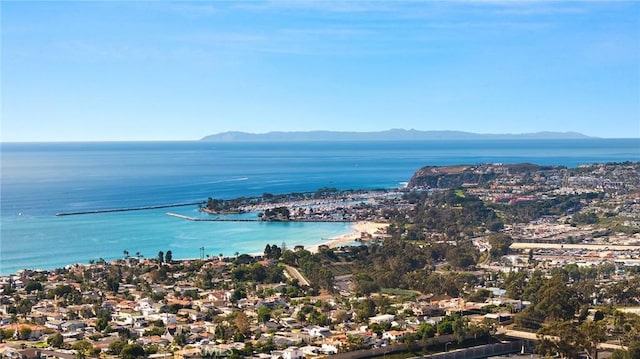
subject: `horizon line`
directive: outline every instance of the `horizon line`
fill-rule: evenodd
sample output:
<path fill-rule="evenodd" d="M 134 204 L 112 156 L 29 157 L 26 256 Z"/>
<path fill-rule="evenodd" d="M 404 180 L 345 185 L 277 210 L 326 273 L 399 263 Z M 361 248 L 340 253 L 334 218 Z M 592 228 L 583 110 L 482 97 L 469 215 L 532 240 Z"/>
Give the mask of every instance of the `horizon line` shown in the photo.
<path fill-rule="evenodd" d="M 556 141 L 577 141 L 600 140 L 640 140 L 640 137 L 594 137 L 590 136 L 586 138 L 488 138 L 466 139 L 412 139 L 404 140 L 400 139 L 384 140 L 370 140 L 366 139 L 342 140 L 254 140 L 245 141 L 243 140 L 221 141 L 204 141 L 201 139 L 193 139 L 185 140 L 181 139 L 175 140 L 164 139 L 154 140 L 137 139 L 123 140 L 35 140 L 13 141 L 0 141 L 0 145 L 5 144 L 54 144 L 73 143 L 77 144 L 100 143 L 159 143 L 163 142 L 168 143 L 211 142 L 216 143 L 284 143 L 326 142 L 421 142 L 458 141 Z"/>

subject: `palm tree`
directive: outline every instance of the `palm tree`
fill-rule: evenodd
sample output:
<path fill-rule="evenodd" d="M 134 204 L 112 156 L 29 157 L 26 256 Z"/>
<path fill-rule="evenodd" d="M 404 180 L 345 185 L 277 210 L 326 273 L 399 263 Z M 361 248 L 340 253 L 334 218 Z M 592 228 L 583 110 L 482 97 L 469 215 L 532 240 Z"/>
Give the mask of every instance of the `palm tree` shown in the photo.
<path fill-rule="evenodd" d="M 125 249 L 123 252 L 125 259 L 129 258 L 129 251 Z"/>

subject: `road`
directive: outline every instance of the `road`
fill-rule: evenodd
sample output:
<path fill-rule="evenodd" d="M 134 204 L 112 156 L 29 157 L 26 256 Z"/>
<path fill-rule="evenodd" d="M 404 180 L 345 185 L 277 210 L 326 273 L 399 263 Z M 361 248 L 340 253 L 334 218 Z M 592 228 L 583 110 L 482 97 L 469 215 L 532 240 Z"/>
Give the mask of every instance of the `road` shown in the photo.
<path fill-rule="evenodd" d="M 512 249 L 576 249 L 591 250 L 595 251 L 600 250 L 622 251 L 631 250 L 639 250 L 640 246 L 636 245 L 620 245 L 598 244 L 569 244 L 547 243 L 535 243 L 517 242 L 519 243 L 514 243 L 509 247 Z"/>
<path fill-rule="evenodd" d="M 288 265 L 286 265 L 285 268 L 290 277 L 297 279 L 300 285 L 308 286 L 310 287 L 311 285 L 309 281 L 295 268 Z"/>
<path fill-rule="evenodd" d="M 536 333 L 507 329 L 503 328 L 499 328 L 497 332 L 499 334 L 503 334 L 509 337 L 533 340 L 537 340 L 537 336 Z M 627 347 L 622 345 L 607 343 L 600 343 L 598 347 L 601 349 L 620 349 L 627 350 Z M 552 339 L 557 337 L 549 336 L 544 336 L 547 338 Z"/>

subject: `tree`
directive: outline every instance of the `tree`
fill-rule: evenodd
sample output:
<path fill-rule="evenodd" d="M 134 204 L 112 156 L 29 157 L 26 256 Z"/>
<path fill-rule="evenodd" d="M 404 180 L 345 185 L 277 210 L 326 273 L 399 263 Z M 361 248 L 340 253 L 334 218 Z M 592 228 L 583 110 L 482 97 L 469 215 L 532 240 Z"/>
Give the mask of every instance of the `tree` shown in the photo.
<path fill-rule="evenodd" d="M 55 333 L 47 338 L 47 343 L 51 346 L 55 348 L 59 348 L 62 346 L 64 338 L 63 337 L 60 333 Z"/>
<path fill-rule="evenodd" d="M 452 334 L 453 332 L 453 322 L 451 321 L 443 321 L 439 323 L 438 322 L 437 330 L 438 334 L 442 335 L 447 334 Z"/>
<path fill-rule="evenodd" d="M 186 337 L 184 333 L 179 333 L 174 336 L 173 343 L 177 346 L 181 347 L 185 345 L 186 343 Z"/>
<path fill-rule="evenodd" d="M 349 335 L 351 334 L 347 335 L 347 347 L 349 351 L 353 351 L 364 348 L 365 346 L 365 341 L 364 337 L 357 335 Z"/>
<path fill-rule="evenodd" d="M 540 289 L 538 296 L 538 302 L 535 306 L 536 310 L 545 314 L 545 318 L 550 319 L 555 321 L 572 319 L 576 311 L 577 307 L 576 293 L 574 289 L 566 285 L 564 280 L 560 274 L 555 274 L 552 278 L 547 281 Z"/>
<path fill-rule="evenodd" d="M 3 339 L 8 339 L 13 338 L 14 334 L 15 334 L 15 330 L 11 329 L 0 329 L 0 342 L 2 342 L 5 340 Z"/>
<path fill-rule="evenodd" d="M 543 273 L 539 270 L 535 270 L 531 275 L 528 281 L 526 281 L 526 275 L 523 271 L 523 279 L 526 283 L 522 291 L 521 296 L 511 297 L 512 298 L 520 298 L 523 300 L 531 301 L 535 305 L 538 301 L 538 294 L 541 288 L 545 282 L 545 278 Z"/>
<path fill-rule="evenodd" d="M 262 306 L 258 308 L 257 315 L 258 322 L 263 323 L 265 323 L 270 320 L 270 313 L 271 315 L 269 308 L 265 306 Z"/>
<path fill-rule="evenodd" d="M 18 313 L 22 314 L 24 318 L 25 316 L 31 312 L 32 305 L 31 301 L 25 298 L 24 298 L 22 299 L 21 299 L 16 308 Z"/>
<path fill-rule="evenodd" d="M 601 321 L 596 322 L 590 321 L 585 321 L 579 326 L 578 331 L 582 335 L 581 342 L 581 347 L 586 351 L 588 356 L 593 359 L 597 359 L 597 349 L 598 345 L 607 340 L 605 324 Z"/>
<path fill-rule="evenodd" d="M 509 248 L 513 242 L 512 238 L 504 234 L 496 233 L 494 234 L 490 234 L 487 238 L 489 243 L 491 247 L 490 252 L 491 257 L 495 259 L 502 257 L 504 255 L 508 254 Z"/>
<path fill-rule="evenodd" d="M 363 322 L 364 322 L 370 317 L 376 314 L 376 306 L 374 301 L 370 298 L 366 298 L 360 302 L 360 306 L 356 313 L 358 321 Z"/>
<path fill-rule="evenodd" d="M 238 312 L 235 317 L 234 319 L 234 323 L 240 333 L 246 336 L 246 335 L 250 333 L 250 322 L 248 318 L 244 312 Z"/>
<path fill-rule="evenodd" d="M 42 291 L 43 288 L 41 283 L 37 281 L 28 281 L 25 287 L 25 291 L 28 293 L 30 293 L 35 290 L 40 291 Z"/>
<path fill-rule="evenodd" d="M 571 320 L 561 322 L 555 322 L 542 329 L 539 333 L 539 344 L 536 350 L 543 354 L 553 354 L 557 353 L 566 358 L 576 358 L 580 351 L 584 350 L 591 359 L 597 358 L 597 348 L 598 344 L 606 340 L 606 336 L 605 327 L 603 322 L 584 322 L 577 327 Z"/>
<path fill-rule="evenodd" d="M 289 265 L 296 265 L 297 260 L 297 256 L 296 255 L 293 251 L 289 250 L 288 250 L 283 253 L 282 252 L 281 260 L 285 263 Z"/>
<path fill-rule="evenodd" d="M 127 340 L 132 337 L 132 334 L 130 329 L 125 327 L 122 327 L 118 329 L 118 335 L 121 340 Z"/>
<path fill-rule="evenodd" d="M 89 342 L 85 340 L 81 340 L 76 342 L 75 342 L 72 347 L 73 350 L 76 350 L 77 356 L 79 358 L 85 358 L 90 354 L 93 349 L 93 345 Z"/>
<path fill-rule="evenodd" d="M 575 214 L 574 214 L 571 221 L 571 224 L 575 226 L 577 225 L 592 224 L 596 223 L 600 220 L 599 219 L 595 212 L 583 212 Z"/>
<path fill-rule="evenodd" d="M 146 355 L 144 348 L 139 344 L 125 344 L 120 353 L 120 357 L 124 359 L 144 358 Z"/>
<path fill-rule="evenodd" d="M 346 320 L 347 316 L 347 312 L 343 310 L 337 310 L 334 314 L 333 316 L 334 320 L 335 323 L 340 324 L 338 323 L 342 323 Z"/>
<path fill-rule="evenodd" d="M 172 252 L 173 251 L 169 250 L 165 253 L 165 262 L 171 264 L 172 262 Z"/>
<path fill-rule="evenodd" d="M 640 358 L 640 341 L 633 343 L 629 345 L 627 350 L 617 349 L 613 352 L 611 359 L 636 359 Z"/>
<path fill-rule="evenodd" d="M 570 321 L 569 320 L 562 322 L 553 322 L 538 332 L 538 346 L 536 347 L 536 351 L 541 354 L 551 355 L 558 354 L 565 358 L 576 358 L 580 350 L 580 335 L 577 330 L 575 325 Z"/>
<path fill-rule="evenodd" d="M 22 340 L 27 340 L 31 337 L 32 331 L 32 330 L 30 327 L 26 326 L 21 326 L 19 330 L 19 339 Z"/>
<path fill-rule="evenodd" d="M 106 282 L 107 288 L 115 294 L 119 293 L 118 292 L 120 283 L 119 284 L 120 279 L 117 276 L 113 275 L 109 275 L 106 280 Z"/>
<path fill-rule="evenodd" d="M 158 257 L 158 263 L 161 264 L 163 263 L 164 259 L 164 253 L 163 251 L 159 251 L 158 254 L 157 259 Z"/>
<path fill-rule="evenodd" d="M 640 358 L 640 342 L 636 342 L 629 345 L 628 350 L 629 358 L 632 359 L 636 359 Z"/>
<path fill-rule="evenodd" d="M 96 319 L 95 325 L 95 329 L 100 332 L 101 332 L 106 329 L 109 324 L 109 322 L 107 319 L 100 317 Z"/>
<path fill-rule="evenodd" d="M 481 302 L 479 303 L 485 302 L 487 298 L 491 297 L 492 293 L 488 290 L 483 288 L 475 291 L 467 296 L 467 301 L 476 302 Z"/>
<path fill-rule="evenodd" d="M 453 327 L 453 333 L 458 343 L 462 343 L 464 340 L 467 330 L 467 324 L 464 319 L 458 316 L 456 316 L 453 322 L 452 329 Z"/>
<path fill-rule="evenodd" d="M 117 340 L 112 342 L 109 345 L 109 353 L 113 355 L 120 355 L 121 352 L 124 347 L 127 343 L 125 341 Z"/>
<path fill-rule="evenodd" d="M 518 327 L 532 329 L 539 329 L 544 321 L 544 314 L 538 311 L 532 306 L 527 306 L 526 308 L 516 315 L 514 321 L 516 326 Z"/>
<path fill-rule="evenodd" d="M 424 322 L 422 323 L 421 323 L 417 331 L 417 332 L 421 338 L 430 338 L 434 337 L 436 332 L 436 328 L 431 324 Z"/>

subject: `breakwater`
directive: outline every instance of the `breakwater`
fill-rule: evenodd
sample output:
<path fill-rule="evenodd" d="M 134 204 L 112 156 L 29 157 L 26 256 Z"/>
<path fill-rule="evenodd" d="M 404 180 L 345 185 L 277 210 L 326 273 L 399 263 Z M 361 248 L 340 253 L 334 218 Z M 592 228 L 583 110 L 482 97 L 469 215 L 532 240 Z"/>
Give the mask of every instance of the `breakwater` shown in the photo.
<path fill-rule="evenodd" d="M 171 212 L 167 212 L 166 215 L 173 217 L 196 222 L 272 222 L 270 221 L 265 221 L 258 218 L 250 219 L 252 218 L 221 218 L 223 217 L 206 218 L 192 217 L 176 213 Z M 322 223 L 344 223 L 353 222 L 352 220 L 340 219 L 292 219 L 288 221 L 271 221 L 274 222 L 299 222 Z"/>
<path fill-rule="evenodd" d="M 176 213 L 171 212 L 167 212 L 166 215 L 173 217 L 190 221 L 199 222 L 251 222 L 255 222 L 260 221 L 257 219 L 243 219 L 221 218 L 204 218 L 192 217 Z"/>
<path fill-rule="evenodd" d="M 170 204 L 158 205 L 135 207 L 122 208 L 104 209 L 83 211 L 71 212 L 60 212 L 55 214 L 55 216 L 70 216 L 74 215 L 95 214 L 105 213 L 122 212 L 134 211 L 147 210 L 187 206 L 200 205 L 206 203 L 202 201 L 196 202 L 180 203 Z"/>

